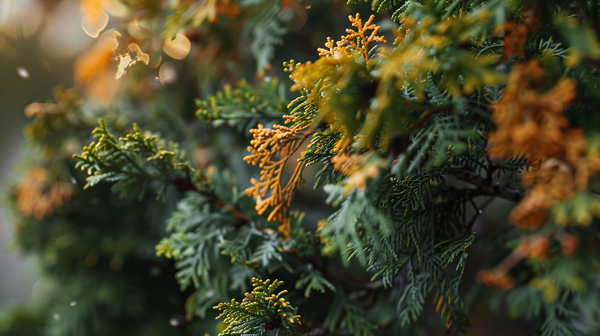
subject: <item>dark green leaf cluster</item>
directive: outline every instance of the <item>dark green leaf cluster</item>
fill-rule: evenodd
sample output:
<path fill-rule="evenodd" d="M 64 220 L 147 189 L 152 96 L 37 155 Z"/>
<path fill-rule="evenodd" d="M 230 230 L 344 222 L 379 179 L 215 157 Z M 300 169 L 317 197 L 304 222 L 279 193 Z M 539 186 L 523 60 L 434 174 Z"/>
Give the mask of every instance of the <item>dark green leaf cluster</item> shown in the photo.
<path fill-rule="evenodd" d="M 374 324 L 367 318 L 367 312 L 356 300 L 349 298 L 346 292 L 340 287 L 336 292 L 332 306 L 324 320 L 323 324 L 332 332 L 341 328 L 348 331 L 353 335 L 362 336 L 369 336 L 374 335 Z"/>
<path fill-rule="evenodd" d="M 96 122 L 95 118 L 85 114 L 86 109 L 73 92 L 57 94 L 58 102 L 45 104 L 46 113 L 33 115 L 35 126 L 54 127 L 52 132 L 39 133 L 30 141 L 27 161 L 35 161 L 34 167 L 47 167 L 49 183 L 56 181 L 70 184 L 74 191 L 69 201 L 54 210 L 53 215 L 43 219 L 34 218 L 15 211 L 11 216 L 19 219 L 13 238 L 12 246 L 37 258 L 41 265 L 39 285 L 45 287 L 45 294 L 36 298 L 38 305 L 0 313 L 0 334 L 13 336 L 34 335 L 54 336 L 75 335 L 87 336 L 117 333 L 159 335 L 189 335 L 199 332 L 191 324 L 175 331 L 169 321 L 179 321 L 175 316 L 185 314 L 182 304 L 186 297 L 172 281 L 175 272 L 170 265 L 152 255 L 152 250 L 162 234 L 166 214 L 170 214 L 178 196 L 169 190 L 167 203 L 158 202 L 152 197 L 145 196 L 141 200 L 123 199 L 111 193 L 111 182 L 84 190 L 85 175 L 75 169 L 73 159 L 64 155 L 62 150 L 74 141 L 86 141 Z M 17 185 L 3 201 L 13 209 L 18 209 L 17 204 L 22 196 Z M 97 111 L 109 117 L 114 112 Z"/>

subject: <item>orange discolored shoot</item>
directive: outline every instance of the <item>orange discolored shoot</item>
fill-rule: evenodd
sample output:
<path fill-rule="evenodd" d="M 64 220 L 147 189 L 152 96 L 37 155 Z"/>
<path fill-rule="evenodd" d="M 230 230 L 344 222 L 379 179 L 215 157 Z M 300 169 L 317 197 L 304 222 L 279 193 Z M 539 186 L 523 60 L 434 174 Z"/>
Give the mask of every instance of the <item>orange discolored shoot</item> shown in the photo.
<path fill-rule="evenodd" d="M 271 129 L 266 129 L 260 124 L 250 131 L 253 136 L 252 145 L 247 148 L 252 153 L 243 159 L 253 165 L 258 165 L 262 170 L 260 180 L 250 179 L 253 186 L 247 189 L 245 193 L 256 199 L 256 209 L 262 216 L 269 208 L 273 208 L 268 217 L 268 221 L 279 221 L 283 223 L 279 228 L 279 232 L 289 238 L 291 221 L 289 214 L 289 208 L 297 189 L 303 187 L 305 183 L 301 175 L 305 164 L 302 160 L 298 162 L 287 184 L 283 188 L 283 178 L 284 166 L 291 157 L 299 148 L 305 139 L 311 134 L 312 130 L 308 129 L 309 125 L 288 127 L 281 125 L 276 125 Z M 292 121 L 294 117 L 286 116 L 287 121 Z"/>

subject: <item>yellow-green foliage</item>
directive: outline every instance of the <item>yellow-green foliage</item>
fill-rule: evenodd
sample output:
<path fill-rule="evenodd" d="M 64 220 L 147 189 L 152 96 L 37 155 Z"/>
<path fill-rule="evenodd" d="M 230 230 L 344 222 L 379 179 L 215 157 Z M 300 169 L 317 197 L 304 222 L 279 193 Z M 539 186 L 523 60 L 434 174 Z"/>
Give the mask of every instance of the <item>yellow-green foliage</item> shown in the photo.
<path fill-rule="evenodd" d="M 283 330 L 283 334 L 292 335 L 297 326 L 301 324 L 300 316 L 295 314 L 295 310 L 288 301 L 281 296 L 288 291 L 284 290 L 276 293 L 277 288 L 284 282 L 275 280 L 271 283 L 270 279 L 262 280 L 256 278 L 252 278 L 253 289 L 251 293 L 246 293 L 244 299 L 239 303 L 233 298 L 230 303 L 221 303 L 213 308 L 221 311 L 217 319 L 222 318 L 227 327 L 219 334 L 220 336 L 250 334 L 260 334 L 267 330 L 279 329 Z"/>

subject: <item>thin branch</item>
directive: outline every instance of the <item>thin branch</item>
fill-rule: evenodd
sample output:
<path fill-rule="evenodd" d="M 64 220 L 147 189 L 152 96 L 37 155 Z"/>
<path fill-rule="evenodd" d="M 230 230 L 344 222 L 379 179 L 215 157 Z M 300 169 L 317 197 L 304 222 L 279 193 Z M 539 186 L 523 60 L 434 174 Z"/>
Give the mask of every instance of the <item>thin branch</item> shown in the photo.
<path fill-rule="evenodd" d="M 478 195 L 483 195 L 500 197 L 511 201 L 518 202 L 523 198 L 525 193 L 523 190 L 511 188 L 496 182 L 488 183 L 485 178 L 471 172 L 460 169 L 452 169 L 446 172 L 456 177 L 463 181 L 471 184 L 477 187 L 477 189 L 473 191 Z"/>

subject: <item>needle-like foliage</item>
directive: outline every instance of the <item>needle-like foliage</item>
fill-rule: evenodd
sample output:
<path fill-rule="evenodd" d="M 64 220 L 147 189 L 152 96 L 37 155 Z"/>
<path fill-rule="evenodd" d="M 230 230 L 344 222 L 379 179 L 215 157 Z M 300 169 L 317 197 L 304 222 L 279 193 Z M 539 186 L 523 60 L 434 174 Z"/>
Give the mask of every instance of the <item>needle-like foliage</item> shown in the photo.
<path fill-rule="evenodd" d="M 82 311 L 50 331 L 48 335 L 72 336 L 113 334 L 122 326 L 132 335 L 143 329 L 167 336 L 169 325 L 182 335 L 388 335 L 463 334 L 469 331 L 474 306 L 488 300 L 496 307 L 507 307 L 508 315 L 531 321 L 521 333 L 546 336 L 597 335 L 599 322 L 600 212 L 600 118 L 593 112 L 600 108 L 599 39 L 600 6 L 595 1 L 479 0 L 375 0 L 369 4 L 379 14 L 348 14 L 336 4 L 302 1 L 210 0 L 202 1 L 123 1 L 128 28 L 107 32 L 78 62 L 76 78 L 82 92 L 56 90 L 55 103 L 33 103 L 25 113 L 34 120 L 25 128 L 35 158 L 29 158 L 21 181 L 10 189 L 9 201 L 17 218 L 16 246 L 40 255 L 51 279 L 74 281 L 71 288 L 58 287 L 82 303 Z M 131 62 L 113 87 L 105 85 L 111 57 L 122 54 L 134 41 L 149 66 Z M 141 274 L 162 279 L 138 296 L 130 289 L 140 282 Z M 119 103 L 101 105 L 90 97 L 102 92 Z M 86 301 L 85 288 L 106 285 Z M 47 309 L 69 312 L 47 300 Z M 173 318 L 163 322 L 167 309 L 173 310 Z M 73 158 L 74 143 L 82 149 Z M 288 291 L 277 291 L 284 280 Z M 154 317 L 163 327 L 153 329 Z M 104 325 L 93 334 L 95 322 Z M 290 80 L 276 79 L 286 72 Z"/>

